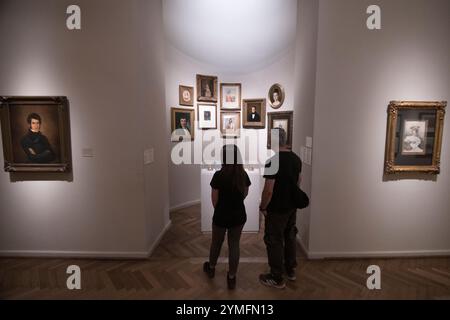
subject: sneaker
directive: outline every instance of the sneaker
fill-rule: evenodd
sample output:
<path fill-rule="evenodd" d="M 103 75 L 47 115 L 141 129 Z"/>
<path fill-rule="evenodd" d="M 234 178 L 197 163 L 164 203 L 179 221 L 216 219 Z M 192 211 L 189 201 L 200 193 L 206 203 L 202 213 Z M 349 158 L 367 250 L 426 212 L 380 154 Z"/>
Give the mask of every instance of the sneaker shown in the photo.
<path fill-rule="evenodd" d="M 264 285 L 271 287 L 273 287 L 279 289 L 284 289 L 286 285 L 284 281 L 282 279 L 278 280 L 273 277 L 273 275 L 269 273 L 270 274 L 261 274 L 259 277 L 260 282 Z"/>
<path fill-rule="evenodd" d="M 235 289 L 236 285 L 236 275 L 234 278 L 230 278 L 229 275 L 229 273 L 227 273 L 227 281 L 228 289 L 233 290 Z"/>
<path fill-rule="evenodd" d="M 203 271 L 207 274 L 210 279 L 214 278 L 215 274 L 215 268 L 211 268 L 209 262 L 205 262 L 203 266 Z"/>
<path fill-rule="evenodd" d="M 288 280 L 291 281 L 295 281 L 296 279 L 296 274 L 294 268 L 293 270 L 287 271 L 286 274 Z"/>

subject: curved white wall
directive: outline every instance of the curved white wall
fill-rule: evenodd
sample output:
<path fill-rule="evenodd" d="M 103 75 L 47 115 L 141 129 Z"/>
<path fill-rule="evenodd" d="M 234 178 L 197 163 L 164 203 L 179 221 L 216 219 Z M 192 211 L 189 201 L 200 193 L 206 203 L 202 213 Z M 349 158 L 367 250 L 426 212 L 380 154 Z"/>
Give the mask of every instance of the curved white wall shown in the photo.
<path fill-rule="evenodd" d="M 167 123 L 170 128 L 170 107 L 190 108 L 177 105 L 179 101 L 178 92 L 179 85 L 196 86 L 196 74 L 217 75 L 219 83 L 242 83 L 242 99 L 263 98 L 267 99 L 269 89 L 275 83 L 280 83 L 285 87 L 286 99 L 281 109 L 274 110 L 267 103 L 267 112 L 282 111 L 290 111 L 294 109 L 294 74 L 293 70 L 295 58 L 295 50 L 293 46 L 274 63 L 251 73 L 226 73 L 220 71 L 220 66 L 208 65 L 197 61 L 168 44 L 166 50 L 166 91 Z M 175 165 L 170 161 L 169 174 L 170 198 L 170 207 L 174 208 L 200 200 L 200 165 Z M 266 150 L 267 140 L 267 129 L 257 131 L 261 134 L 261 139 L 256 140 L 260 148 Z M 218 103 L 218 119 L 220 119 L 220 103 Z M 199 131 L 196 127 L 196 138 L 199 138 Z M 197 103 L 195 103 L 195 110 L 197 119 Z M 242 129 L 243 134 L 248 130 L 254 129 Z M 166 140 L 171 140 L 168 134 Z M 221 124 L 218 120 L 218 129 Z M 170 144 L 170 148 L 176 144 Z"/>
<path fill-rule="evenodd" d="M 164 9 L 164 24 L 167 38 L 175 48 L 196 60 L 215 67 L 217 71 L 225 73 L 250 73 L 266 67 L 279 59 L 280 55 L 290 48 L 295 39 L 297 16 L 297 0 L 189 0 L 167 0 L 163 1 Z"/>

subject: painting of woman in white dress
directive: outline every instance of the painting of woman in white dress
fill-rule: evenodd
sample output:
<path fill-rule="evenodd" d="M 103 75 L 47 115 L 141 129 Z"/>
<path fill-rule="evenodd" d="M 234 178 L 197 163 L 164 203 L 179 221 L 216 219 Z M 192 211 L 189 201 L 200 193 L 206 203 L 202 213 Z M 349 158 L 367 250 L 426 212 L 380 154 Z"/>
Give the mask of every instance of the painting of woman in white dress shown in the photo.
<path fill-rule="evenodd" d="M 402 155 L 426 155 L 426 141 L 428 122 L 426 121 L 411 121 L 405 120 L 404 127 L 404 133 L 402 139 Z"/>

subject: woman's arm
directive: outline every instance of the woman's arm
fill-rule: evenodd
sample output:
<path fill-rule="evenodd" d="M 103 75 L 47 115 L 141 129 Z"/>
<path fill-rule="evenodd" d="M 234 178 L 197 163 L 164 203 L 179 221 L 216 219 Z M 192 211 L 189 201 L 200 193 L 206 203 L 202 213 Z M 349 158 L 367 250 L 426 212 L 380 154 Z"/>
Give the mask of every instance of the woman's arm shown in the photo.
<path fill-rule="evenodd" d="M 215 209 L 216 207 L 218 202 L 219 196 L 219 190 L 217 189 L 212 188 L 211 198 L 212 200 L 212 204 Z"/>
<path fill-rule="evenodd" d="M 244 190 L 244 199 L 247 197 L 249 189 L 247 186 Z"/>

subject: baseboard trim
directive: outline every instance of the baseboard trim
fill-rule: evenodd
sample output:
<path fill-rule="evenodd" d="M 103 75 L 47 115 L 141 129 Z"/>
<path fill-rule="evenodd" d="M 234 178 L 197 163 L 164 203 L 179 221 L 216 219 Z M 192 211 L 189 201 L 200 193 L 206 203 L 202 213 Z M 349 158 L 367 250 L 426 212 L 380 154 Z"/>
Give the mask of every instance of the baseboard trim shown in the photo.
<path fill-rule="evenodd" d="M 317 252 L 309 251 L 306 247 L 299 235 L 297 235 L 297 241 L 308 259 L 314 260 L 327 259 L 337 259 L 380 258 L 409 258 L 432 257 L 450 257 L 450 250 L 428 250 L 406 251 L 388 251 L 346 252 Z"/>
<path fill-rule="evenodd" d="M 172 225 L 172 223 L 170 219 L 169 221 L 162 231 L 160 233 L 157 238 L 154 242 L 150 247 L 147 253 L 147 254 L 146 258 L 150 257 L 153 253 L 154 251 L 160 243 L 163 237 L 170 228 Z"/>
<path fill-rule="evenodd" d="M 308 259 L 341 259 L 374 258 L 409 258 L 432 257 L 450 257 L 450 250 L 419 250 L 417 251 L 378 251 L 356 252 L 320 252 L 308 251 Z"/>
<path fill-rule="evenodd" d="M 69 259 L 69 258 L 76 259 L 112 259 L 146 259 L 148 256 L 148 252 L 132 252 L 98 251 L 56 251 L 24 250 L 7 250 L 3 251 L 0 251 L 0 257 L 6 258 L 10 257 L 11 258 L 60 258 Z"/>
<path fill-rule="evenodd" d="M 173 212 L 190 207 L 196 205 L 200 204 L 202 202 L 199 200 L 192 200 L 194 201 L 190 201 L 180 204 L 179 204 L 170 208 L 169 211 L 172 212 Z"/>
<path fill-rule="evenodd" d="M 102 260 L 107 259 L 111 259 L 115 260 L 120 259 L 148 259 L 161 241 L 165 234 L 171 226 L 171 221 L 170 221 L 161 232 L 156 240 L 151 246 L 148 251 L 136 252 L 96 251 L 63 251 L 49 250 L 45 251 L 41 250 L 6 250 L 0 251 L 0 257 L 5 258 L 52 258 L 59 259 L 57 258 L 72 259 L 97 259 Z"/>

